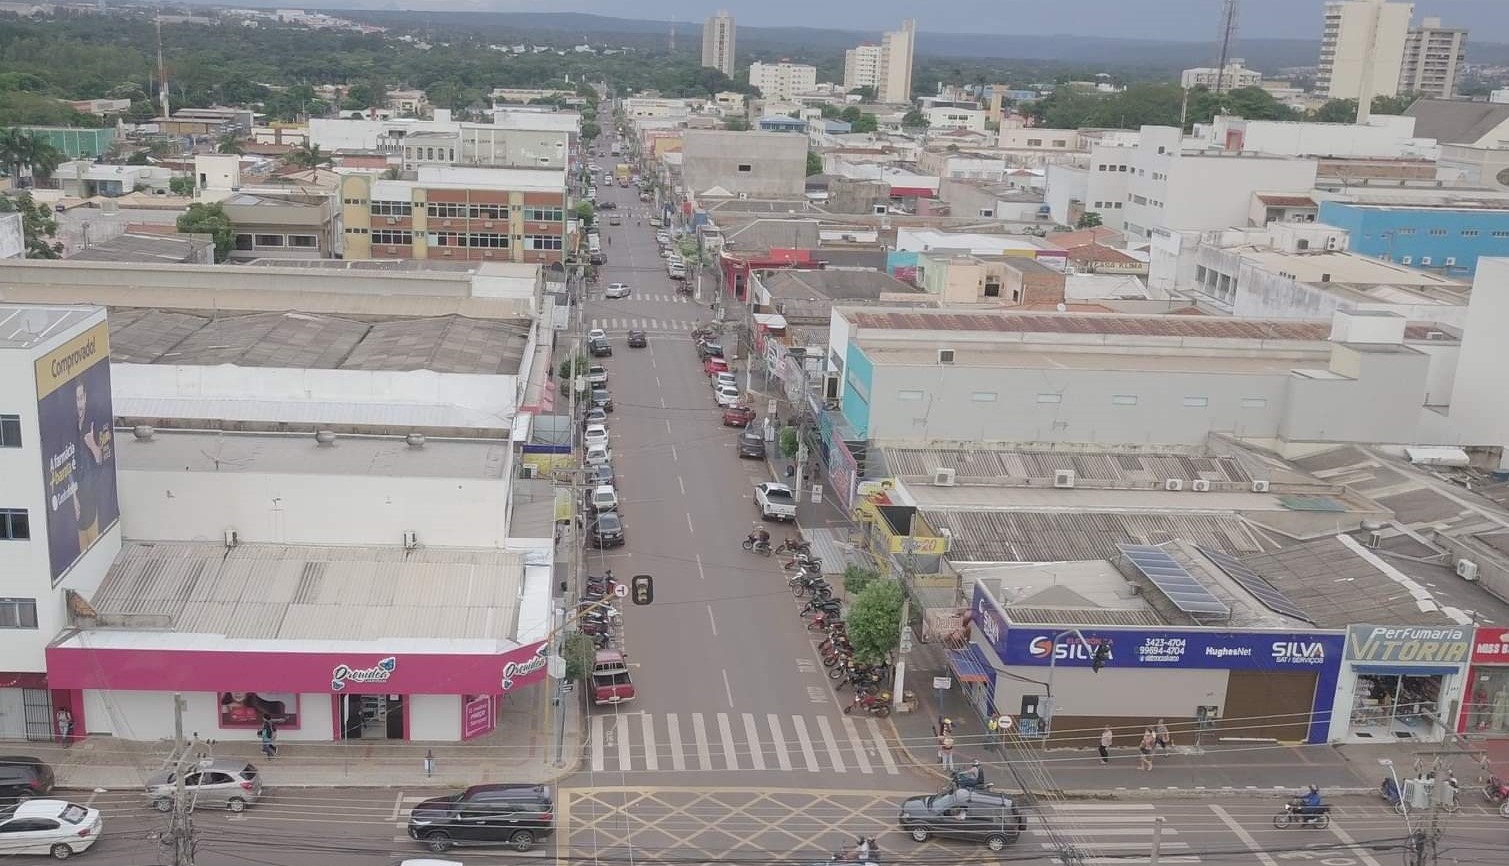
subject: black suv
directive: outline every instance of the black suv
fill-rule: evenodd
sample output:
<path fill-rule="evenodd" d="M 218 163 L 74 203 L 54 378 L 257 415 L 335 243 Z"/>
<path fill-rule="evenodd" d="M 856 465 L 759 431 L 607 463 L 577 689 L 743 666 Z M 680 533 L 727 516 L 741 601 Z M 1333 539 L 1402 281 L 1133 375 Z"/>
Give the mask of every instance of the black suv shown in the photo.
<path fill-rule="evenodd" d="M 609 391 L 603 388 L 593 388 L 590 392 L 590 408 L 600 408 L 605 412 L 610 413 L 614 411 L 614 404 Z"/>
<path fill-rule="evenodd" d="M 623 521 L 618 512 L 608 511 L 598 515 L 591 524 L 590 533 L 590 543 L 595 547 L 601 549 L 620 546 L 625 543 L 625 533 Z"/>
<path fill-rule="evenodd" d="M 992 851 L 1001 851 L 1008 843 L 1015 842 L 1025 829 L 1025 819 L 1008 795 L 996 790 L 961 788 L 937 794 L 911 797 L 902 802 L 898 820 L 901 830 L 909 834 L 914 841 L 923 842 L 933 836 L 983 843 Z"/>
<path fill-rule="evenodd" d="M 740 458 L 750 457 L 763 459 L 766 455 L 766 445 L 761 432 L 751 428 L 747 428 L 739 434 L 737 442 L 737 453 Z"/>
<path fill-rule="evenodd" d="M 644 330 L 634 329 L 630 329 L 627 335 L 627 345 L 631 348 L 643 348 L 648 345 L 647 334 Z"/>
<path fill-rule="evenodd" d="M 523 784 L 488 784 L 473 786 L 458 794 L 424 801 L 412 809 L 408 825 L 409 836 L 425 844 L 432 852 L 442 853 L 457 845 L 482 845 L 505 844 L 520 852 L 532 848 L 536 839 L 550 835 L 554 830 L 552 790 L 547 786 Z"/>
<path fill-rule="evenodd" d="M 611 357 L 613 353 L 611 344 L 605 339 L 594 339 L 589 341 L 589 348 L 590 354 L 594 357 Z"/>
<path fill-rule="evenodd" d="M 16 801 L 47 796 L 52 790 L 55 780 L 53 771 L 46 763 L 34 757 L 24 756 L 0 756 L 0 802 Z"/>

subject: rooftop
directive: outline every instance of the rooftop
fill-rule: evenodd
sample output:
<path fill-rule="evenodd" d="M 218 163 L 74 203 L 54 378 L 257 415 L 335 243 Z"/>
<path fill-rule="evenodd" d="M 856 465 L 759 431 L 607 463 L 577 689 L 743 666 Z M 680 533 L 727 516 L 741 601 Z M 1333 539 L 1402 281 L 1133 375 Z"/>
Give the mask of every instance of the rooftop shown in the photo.
<path fill-rule="evenodd" d="M 884 474 L 930 478 L 935 468 L 953 468 L 960 483 L 989 482 L 1000 484 L 1006 479 L 1052 479 L 1059 470 L 1073 470 L 1077 478 L 1089 482 L 1132 483 L 1161 483 L 1170 478 L 1246 483 L 1252 480 L 1241 464 L 1233 458 L 1193 456 L 1178 454 L 1038 452 L 1034 451 L 887 447 L 872 451 L 872 458 L 878 456 L 884 464 Z"/>
<path fill-rule="evenodd" d="M 508 463 L 508 443 L 481 439 L 428 439 L 419 447 L 409 445 L 404 437 L 387 437 L 339 435 L 330 445 L 321 445 L 311 435 L 205 432 L 156 429 L 149 441 L 120 436 L 119 460 L 122 470 L 188 472 L 300 474 L 478 479 L 500 479 Z"/>
<path fill-rule="evenodd" d="M 1273 550 L 1278 546 L 1240 516 L 1227 513 L 1160 513 L 1148 510 L 1079 512 L 1060 510 L 955 510 L 923 508 L 919 513 L 934 530 L 949 529 L 953 536 L 948 557 L 952 562 L 1051 562 L 1093 560 L 1114 560 L 1120 556 L 1119 544 L 1157 545 L 1178 538 L 1238 556 Z"/>
<path fill-rule="evenodd" d="M 911 341 L 887 342 L 887 334 L 851 336 L 851 342 L 861 347 L 875 366 L 938 366 L 938 349 L 953 349 L 953 366 L 1010 369 L 1054 369 L 1171 371 L 1184 372 L 1218 369 L 1229 373 L 1284 374 L 1303 368 L 1323 369 L 1327 360 L 1318 351 L 1310 358 L 1300 358 L 1289 352 L 1256 355 L 1243 352 L 1223 352 L 1211 349 L 1179 350 L 1172 348 L 1155 353 L 1139 354 L 1120 352 L 1088 351 L 1073 345 L 1046 349 L 1041 345 L 999 342 L 977 344 L 961 343 L 943 337 L 924 345 Z"/>
<path fill-rule="evenodd" d="M 1439 276 L 1430 272 L 1353 253 L 1336 251 L 1292 253 L 1265 248 L 1250 248 L 1242 251 L 1242 258 L 1259 264 L 1268 270 L 1283 273 L 1302 283 L 1323 283 L 1356 286 L 1375 285 L 1422 289 L 1442 289 L 1465 293 L 1469 286 L 1461 281 Z M 1417 303 L 1445 303 L 1427 299 L 1410 302 Z"/>
<path fill-rule="evenodd" d="M 1132 592 L 1130 584 L 1110 561 L 1092 560 L 1078 562 L 1015 563 L 1005 565 L 965 566 L 959 570 L 966 584 L 972 580 L 981 584 L 997 601 L 1012 623 L 1027 624 L 1054 624 L 1071 620 L 1076 624 L 1160 627 L 1169 625 L 1147 602 L 1143 596 Z"/>
<path fill-rule="evenodd" d="M 887 293 L 919 294 L 920 290 L 882 271 L 816 270 L 787 270 L 783 269 L 763 274 L 760 281 L 773 298 L 797 300 L 874 300 Z"/>
<path fill-rule="evenodd" d="M 1167 315 L 1026 314 L 1018 313 L 963 313 L 945 310 L 849 308 L 842 313 L 855 327 L 886 330 L 1048 333 L 1090 335 L 1119 335 L 1213 339 L 1320 342 L 1328 340 L 1331 330 L 1331 322 L 1287 319 L 1273 320 L 1220 317 Z M 1406 327 L 1406 339 L 1423 340 L 1437 328 L 1419 322 Z"/>
<path fill-rule="evenodd" d="M 98 307 L 74 306 L 57 306 L 6 304 L 0 303 L 0 349 L 28 349 L 45 342 L 55 334 L 66 331 L 83 323 L 98 312 Z"/>
<path fill-rule="evenodd" d="M 94 244 L 67 257 L 73 261 L 145 262 L 157 262 L 178 263 L 198 261 L 214 243 L 208 235 L 197 235 L 126 233 L 109 240 Z"/>
<path fill-rule="evenodd" d="M 1496 103 L 1438 99 L 1418 99 L 1403 114 L 1416 118 L 1415 137 L 1434 139 L 1443 144 L 1474 144 L 1509 119 L 1509 105 Z"/>

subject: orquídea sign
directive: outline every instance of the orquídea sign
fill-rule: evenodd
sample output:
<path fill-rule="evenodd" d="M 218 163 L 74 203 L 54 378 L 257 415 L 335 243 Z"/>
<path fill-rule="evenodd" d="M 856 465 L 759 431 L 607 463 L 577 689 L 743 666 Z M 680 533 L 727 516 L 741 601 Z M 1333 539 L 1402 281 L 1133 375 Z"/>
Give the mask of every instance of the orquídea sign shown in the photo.
<path fill-rule="evenodd" d="M 331 687 L 333 691 L 339 692 L 344 690 L 347 683 L 383 683 L 389 680 L 396 668 L 396 657 L 385 657 L 374 666 L 363 668 L 354 668 L 345 664 L 339 664 L 333 668 L 331 676 Z"/>
<path fill-rule="evenodd" d="M 505 695 L 514 687 L 516 680 L 544 669 L 548 663 L 548 643 L 542 643 L 536 651 L 535 655 L 523 661 L 510 661 L 505 663 L 502 669 L 501 680 L 501 690 Z"/>

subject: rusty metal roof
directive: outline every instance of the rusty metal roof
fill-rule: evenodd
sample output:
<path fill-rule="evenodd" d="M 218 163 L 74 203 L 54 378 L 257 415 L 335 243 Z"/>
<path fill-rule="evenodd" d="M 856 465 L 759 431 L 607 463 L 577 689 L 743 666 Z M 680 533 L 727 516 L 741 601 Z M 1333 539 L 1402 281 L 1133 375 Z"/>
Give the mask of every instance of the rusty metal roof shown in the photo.
<path fill-rule="evenodd" d="M 1132 336 L 1324 342 L 1332 330 L 1330 321 L 1249 319 L 1207 316 L 1067 314 L 965 313 L 936 310 L 881 311 L 847 309 L 842 313 L 855 327 L 883 330 L 960 331 L 1126 335 Z M 1427 339 L 1427 332 L 1440 330 L 1425 323 L 1412 323 L 1406 327 L 1406 339 Z"/>

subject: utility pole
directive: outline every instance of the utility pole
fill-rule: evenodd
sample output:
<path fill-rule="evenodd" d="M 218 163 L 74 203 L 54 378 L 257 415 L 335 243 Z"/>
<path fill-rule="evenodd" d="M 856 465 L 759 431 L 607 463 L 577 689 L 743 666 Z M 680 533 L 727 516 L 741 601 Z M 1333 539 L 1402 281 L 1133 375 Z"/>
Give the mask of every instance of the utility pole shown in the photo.
<path fill-rule="evenodd" d="M 194 841 L 191 811 L 185 785 L 186 767 L 191 765 L 197 758 L 191 754 L 184 737 L 183 718 L 186 702 L 181 692 L 173 695 L 174 707 L 175 752 L 174 771 L 174 798 L 169 827 L 164 841 L 172 846 L 172 866 L 194 866 Z"/>

